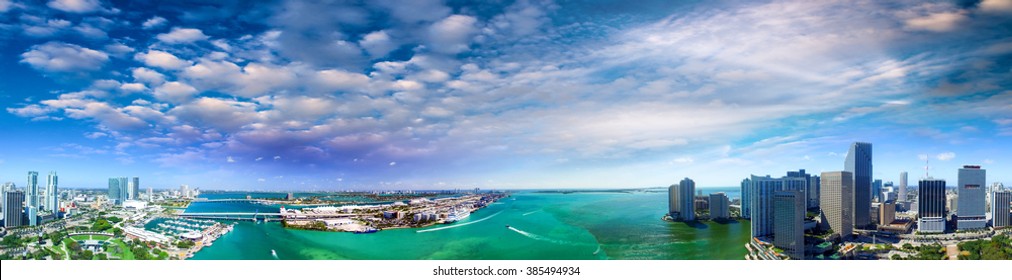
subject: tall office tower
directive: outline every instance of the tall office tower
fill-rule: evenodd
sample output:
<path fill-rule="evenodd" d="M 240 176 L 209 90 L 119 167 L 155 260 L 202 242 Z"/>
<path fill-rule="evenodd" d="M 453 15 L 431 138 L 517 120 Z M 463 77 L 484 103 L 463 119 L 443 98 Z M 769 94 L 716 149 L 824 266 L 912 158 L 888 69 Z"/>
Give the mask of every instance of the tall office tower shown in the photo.
<path fill-rule="evenodd" d="M 895 203 L 891 201 L 887 201 L 880 204 L 879 211 L 879 226 L 885 226 L 891 224 L 895 219 L 896 207 Z"/>
<path fill-rule="evenodd" d="M 114 205 L 122 205 L 122 201 L 121 196 L 119 178 L 109 178 L 108 191 L 108 198 L 110 202 Z"/>
<path fill-rule="evenodd" d="M 129 185 L 129 181 L 127 177 L 121 177 L 118 179 L 120 190 L 120 197 L 123 201 L 128 200 L 134 199 L 131 195 Z"/>
<path fill-rule="evenodd" d="M 34 171 L 30 171 L 28 174 L 28 183 L 26 189 L 26 205 L 25 214 L 29 217 L 27 222 L 29 226 L 34 226 L 38 225 L 38 213 L 40 200 L 38 186 L 38 172 Z"/>
<path fill-rule="evenodd" d="M 792 259 L 804 259 L 805 252 L 804 233 L 804 219 L 806 215 L 806 197 L 801 191 L 791 190 L 779 191 L 774 193 L 774 233 L 773 240 L 774 246 L 784 250 L 784 253 Z"/>
<path fill-rule="evenodd" d="M 58 179 L 57 175 L 55 171 L 51 171 L 47 178 L 47 184 L 45 200 L 45 209 L 53 213 L 55 217 L 59 217 L 58 213 L 60 210 L 58 195 Z"/>
<path fill-rule="evenodd" d="M 851 172 L 854 177 L 854 194 L 853 205 L 854 216 L 853 220 L 855 228 L 864 228 L 871 224 L 871 213 L 870 215 L 871 204 L 872 162 L 872 146 L 870 143 L 854 142 L 851 146 L 846 158 L 845 165 L 845 171 Z"/>
<path fill-rule="evenodd" d="M 810 188 L 811 180 L 811 174 L 807 174 L 803 168 L 798 171 L 788 171 L 786 178 L 793 178 L 801 181 L 801 190 L 802 194 L 807 194 Z M 806 198 L 806 209 L 814 205 L 809 205 Z M 804 196 L 807 198 L 807 195 Z"/>
<path fill-rule="evenodd" d="M 711 219 L 726 219 L 730 217 L 729 210 L 729 202 L 728 198 L 725 193 L 721 192 L 716 193 L 709 194 L 709 207 L 710 215 Z"/>
<path fill-rule="evenodd" d="M 853 176 L 850 172 L 844 171 L 838 171 L 834 172 L 823 172 L 821 176 L 821 184 L 822 188 L 820 204 L 822 210 L 821 217 L 826 228 L 838 234 L 843 238 L 847 238 L 852 234 L 854 226 L 853 221 L 853 209 L 854 187 Z"/>
<path fill-rule="evenodd" d="M 1012 191 L 1008 190 L 1003 190 L 992 193 L 993 201 L 991 205 L 992 221 L 992 226 L 995 228 L 1002 228 L 1012 226 L 1012 212 L 1010 212 L 1010 208 L 1012 208 Z"/>
<path fill-rule="evenodd" d="M 150 186 L 147 190 L 147 197 L 149 202 L 153 202 L 153 190 Z"/>
<path fill-rule="evenodd" d="M 880 179 L 875 179 L 872 183 L 871 196 L 872 194 L 872 200 L 876 202 L 880 202 L 880 203 L 884 201 L 882 197 L 882 191 L 883 181 Z"/>
<path fill-rule="evenodd" d="M 5 192 L 3 196 L 4 200 L 4 206 L 3 210 L 4 220 L 4 227 L 9 228 L 19 227 L 24 225 L 23 213 L 22 212 L 25 199 L 25 194 L 20 191 L 11 190 Z"/>
<path fill-rule="evenodd" d="M 679 211 L 679 203 L 678 205 L 679 197 L 679 184 L 671 184 L 668 189 L 668 212 L 669 216 L 673 219 L 677 219 Z"/>
<path fill-rule="evenodd" d="M 908 201 L 907 194 L 907 171 L 906 173 L 905 171 L 900 173 L 900 181 L 898 197 L 898 201 L 904 202 Z"/>
<path fill-rule="evenodd" d="M 773 203 L 774 193 L 783 189 L 784 180 L 777 178 L 772 178 L 769 176 L 761 177 L 753 175 L 750 177 L 751 183 L 751 213 L 752 221 L 751 225 L 752 237 L 767 237 L 774 234 L 774 214 Z"/>
<path fill-rule="evenodd" d="M 945 180 L 937 179 L 927 178 L 919 181 L 918 188 L 918 231 L 926 233 L 943 233 L 946 229 L 946 219 L 945 202 L 946 198 L 945 189 L 946 184 Z"/>
<path fill-rule="evenodd" d="M 695 182 L 688 178 L 684 178 L 679 184 L 673 185 L 668 189 L 673 192 L 670 198 L 674 201 L 673 205 L 668 205 L 673 207 L 670 212 L 671 217 L 676 220 L 691 221 L 696 219 L 694 208 L 695 196 Z"/>
<path fill-rule="evenodd" d="M 819 175 L 812 175 L 809 181 L 809 189 L 807 190 L 808 200 L 808 205 L 809 209 L 819 209 L 820 205 L 821 181 Z"/>
<path fill-rule="evenodd" d="M 140 186 L 138 177 L 132 177 L 128 182 L 128 188 L 130 192 L 129 198 L 134 200 L 138 200 L 140 199 L 140 195 L 139 186 Z"/>
<path fill-rule="evenodd" d="M 974 165 L 966 165 L 958 171 L 958 184 L 957 188 L 958 198 L 958 209 L 955 213 L 957 218 L 956 230 L 965 230 L 982 229 L 986 227 L 986 214 L 987 206 L 985 202 L 986 196 L 986 170 Z"/>
<path fill-rule="evenodd" d="M 6 202 L 6 193 L 9 191 L 13 191 L 16 187 L 14 183 L 12 182 L 5 182 L 0 189 L 0 209 L 5 209 L 1 207 L 7 204 L 2 204 Z"/>
<path fill-rule="evenodd" d="M 748 177 L 741 182 L 741 214 L 742 218 L 747 219 L 751 219 L 751 181 Z"/>

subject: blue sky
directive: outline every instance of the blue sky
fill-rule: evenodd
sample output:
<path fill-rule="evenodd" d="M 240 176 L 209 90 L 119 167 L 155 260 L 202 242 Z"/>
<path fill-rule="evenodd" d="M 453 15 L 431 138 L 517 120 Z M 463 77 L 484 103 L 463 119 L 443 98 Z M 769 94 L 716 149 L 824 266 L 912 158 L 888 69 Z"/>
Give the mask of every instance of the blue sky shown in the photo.
<path fill-rule="evenodd" d="M 1012 182 L 1012 1 L 683 1 L 484 1 L 480 6 L 464 1 L 205 1 L 168 2 L 79 0 L 27 1 L 0 0 L 0 128 L 0 179 L 23 186 L 27 170 L 58 171 L 64 187 L 103 187 L 108 177 L 139 176 L 144 186 L 173 187 L 184 184 L 206 189 L 341 189 L 623 187 L 664 186 L 690 176 L 701 186 L 733 186 L 749 174 L 780 174 L 802 167 L 812 172 L 841 170 L 850 142 L 873 142 L 875 177 L 896 182 L 900 171 L 909 171 L 912 182 L 924 173 L 924 158 L 931 161 L 931 175 L 955 182 L 957 167 L 976 163 L 988 170 L 988 182 Z"/>

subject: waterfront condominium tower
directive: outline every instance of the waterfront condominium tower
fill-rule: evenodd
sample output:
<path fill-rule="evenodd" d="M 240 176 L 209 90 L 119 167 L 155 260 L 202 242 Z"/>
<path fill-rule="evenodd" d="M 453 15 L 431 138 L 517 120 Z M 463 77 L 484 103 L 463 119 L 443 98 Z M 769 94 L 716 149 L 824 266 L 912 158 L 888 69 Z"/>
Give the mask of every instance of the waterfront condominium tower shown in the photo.
<path fill-rule="evenodd" d="M 694 208 L 695 190 L 695 182 L 688 178 L 685 178 L 678 183 L 680 184 L 672 185 L 669 189 L 669 214 L 674 220 L 691 221 L 696 219 Z"/>
<path fill-rule="evenodd" d="M 26 206 L 25 213 L 28 217 L 27 221 L 29 226 L 34 226 L 38 225 L 38 220 L 39 200 L 40 202 L 38 184 L 38 172 L 34 171 L 28 171 L 28 181 L 26 189 Z"/>
<path fill-rule="evenodd" d="M 741 207 L 741 217 L 744 219 L 751 219 L 751 181 L 749 178 L 745 178 L 741 183 L 741 197 L 740 201 Z"/>
<path fill-rule="evenodd" d="M 991 210 L 993 219 L 992 222 L 992 227 L 997 228 L 1002 228 L 1012 226 L 1012 212 L 1010 212 L 1010 207 L 1012 207 L 1012 191 L 1008 190 L 1003 190 L 1001 191 L 996 191 L 992 193 L 992 197 L 993 201 L 991 205 Z"/>
<path fill-rule="evenodd" d="M 45 199 L 45 209 L 54 214 L 55 217 L 59 217 L 58 213 L 60 209 L 58 195 L 58 179 L 57 175 L 55 171 L 51 171 L 47 178 L 47 183 Z"/>
<path fill-rule="evenodd" d="M 139 200 L 140 198 L 139 185 L 139 178 L 137 177 L 132 177 L 128 182 L 129 198 L 133 200 Z"/>
<path fill-rule="evenodd" d="M 4 227 L 9 228 L 19 227 L 24 225 L 23 213 L 22 212 L 23 208 L 22 206 L 25 201 L 25 194 L 20 191 L 15 191 L 14 189 L 4 192 L 3 199 L 4 197 L 4 206 L 3 210 L 4 220 Z"/>
<path fill-rule="evenodd" d="M 6 193 L 9 191 L 13 191 L 15 188 L 15 184 L 12 182 L 5 182 L 0 189 L 0 207 L 3 207 L 4 203 L 6 203 Z M 0 209 L 4 209 L 5 208 L 0 208 Z"/>
<path fill-rule="evenodd" d="M 871 224 L 871 196 L 872 174 L 873 170 L 872 165 L 872 145 L 869 143 L 857 142 L 852 144 L 845 160 L 845 171 L 851 172 L 854 179 L 854 189 L 853 208 L 854 216 L 853 220 L 855 228 L 864 228 Z"/>
<path fill-rule="evenodd" d="M 750 179 L 751 183 L 751 188 L 750 192 L 751 200 L 751 227 L 752 237 L 771 237 L 774 233 L 774 216 L 773 201 L 774 193 L 783 189 L 784 180 L 767 176 L 763 177 L 752 175 Z"/>
<path fill-rule="evenodd" d="M 711 219 L 726 219 L 730 217 L 729 210 L 729 203 L 728 198 L 725 193 L 721 192 L 716 193 L 709 194 L 709 210 Z"/>
<path fill-rule="evenodd" d="M 806 215 L 806 203 L 807 199 L 803 192 L 795 190 L 786 190 L 774 192 L 774 230 L 773 243 L 776 247 L 784 250 L 784 253 L 792 259 L 804 259 L 805 252 L 804 231 L 804 219 Z"/>
<path fill-rule="evenodd" d="M 925 233 L 943 233 L 946 228 L 946 213 L 945 204 L 946 196 L 945 192 L 946 182 L 940 179 L 927 178 L 919 181 L 918 186 L 918 231 Z"/>
<path fill-rule="evenodd" d="M 117 178 L 109 178 L 108 189 L 108 193 L 107 193 L 110 204 L 111 203 L 114 205 L 121 205 L 122 203 L 119 179 Z"/>
<path fill-rule="evenodd" d="M 120 191 L 121 204 L 124 201 L 133 199 L 134 198 L 130 196 L 130 191 L 128 178 L 126 177 L 120 177 L 118 180 Z"/>
<path fill-rule="evenodd" d="M 840 235 L 841 238 L 847 238 L 852 234 L 854 226 L 853 221 L 853 202 L 851 201 L 854 197 L 853 186 L 854 188 L 853 176 L 850 172 L 844 171 L 837 171 L 835 172 L 823 172 L 821 176 L 821 182 L 822 190 L 820 200 L 821 210 L 821 217 L 824 227 Z"/>
<path fill-rule="evenodd" d="M 898 186 L 899 190 L 897 201 L 905 202 L 908 200 L 907 195 L 907 182 L 908 184 L 907 178 L 908 172 L 904 171 L 900 173 L 900 185 Z"/>
<path fill-rule="evenodd" d="M 802 194 L 810 193 L 811 183 L 811 174 L 806 173 L 804 169 L 800 169 L 799 171 L 788 171 L 786 177 L 798 179 L 802 180 Z M 808 205 L 808 202 L 806 198 L 806 208 L 813 207 L 815 205 Z"/>
<path fill-rule="evenodd" d="M 955 213 L 957 218 L 956 227 L 957 230 L 967 230 L 982 229 L 986 227 L 986 213 L 987 207 L 985 202 L 986 196 L 986 170 L 974 165 L 967 165 L 958 170 L 957 202 L 958 208 Z"/>

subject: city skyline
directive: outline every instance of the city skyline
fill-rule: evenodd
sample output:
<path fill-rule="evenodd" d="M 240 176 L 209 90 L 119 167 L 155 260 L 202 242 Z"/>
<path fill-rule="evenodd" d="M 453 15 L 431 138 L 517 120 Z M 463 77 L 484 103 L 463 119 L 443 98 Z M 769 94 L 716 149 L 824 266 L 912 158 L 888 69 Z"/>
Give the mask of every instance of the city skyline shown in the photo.
<path fill-rule="evenodd" d="M 742 178 L 804 168 L 812 174 L 841 170 L 851 142 L 874 143 L 873 179 L 897 182 L 903 170 L 916 182 L 925 172 L 954 184 L 961 165 L 978 165 L 990 171 L 987 180 L 1012 185 L 1012 80 L 1006 79 L 1012 62 L 1012 46 L 1003 27 L 1012 23 L 1012 7 L 991 1 L 922 3 L 917 1 L 849 3 L 795 1 L 672 3 L 667 1 L 559 3 L 548 1 L 521 1 L 483 5 L 438 1 L 378 2 L 359 5 L 289 1 L 224 2 L 214 5 L 93 1 L 39 1 L 30 3 L 0 0 L 0 66 L 7 74 L 0 79 L 0 124 L 6 135 L 0 155 L 0 181 L 24 186 L 26 171 L 59 171 L 60 189 L 102 188 L 108 178 L 125 174 L 144 178 L 144 185 L 165 190 L 187 184 L 200 189 L 289 190 L 491 188 L 625 188 L 666 186 L 688 176 L 701 187 L 736 186 Z"/>

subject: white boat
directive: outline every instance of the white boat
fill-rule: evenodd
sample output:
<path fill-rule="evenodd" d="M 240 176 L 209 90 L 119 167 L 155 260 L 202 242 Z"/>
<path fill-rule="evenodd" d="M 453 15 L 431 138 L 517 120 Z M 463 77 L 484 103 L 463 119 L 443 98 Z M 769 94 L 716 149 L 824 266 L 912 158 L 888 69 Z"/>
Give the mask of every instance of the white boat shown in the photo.
<path fill-rule="evenodd" d="M 458 209 L 456 210 L 451 212 L 444 221 L 444 223 L 452 223 L 466 218 L 470 216 L 471 212 L 465 209 Z"/>

